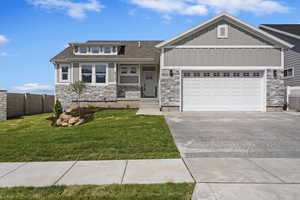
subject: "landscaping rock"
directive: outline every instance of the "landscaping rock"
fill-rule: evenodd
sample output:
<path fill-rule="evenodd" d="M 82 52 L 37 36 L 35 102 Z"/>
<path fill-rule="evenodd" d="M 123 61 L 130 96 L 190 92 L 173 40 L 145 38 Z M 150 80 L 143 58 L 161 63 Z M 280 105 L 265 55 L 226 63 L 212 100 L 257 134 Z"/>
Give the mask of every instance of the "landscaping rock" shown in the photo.
<path fill-rule="evenodd" d="M 80 117 L 73 117 L 67 122 L 71 125 L 72 125 L 76 124 L 79 120 L 80 122 Z"/>
<path fill-rule="evenodd" d="M 82 124 L 86 123 L 93 120 L 94 118 L 94 113 L 99 110 L 98 109 L 80 108 L 78 106 L 68 109 L 66 112 L 62 113 L 58 119 L 53 119 L 52 127 L 53 126 L 58 126 L 67 127 L 74 126 L 78 126 Z"/>

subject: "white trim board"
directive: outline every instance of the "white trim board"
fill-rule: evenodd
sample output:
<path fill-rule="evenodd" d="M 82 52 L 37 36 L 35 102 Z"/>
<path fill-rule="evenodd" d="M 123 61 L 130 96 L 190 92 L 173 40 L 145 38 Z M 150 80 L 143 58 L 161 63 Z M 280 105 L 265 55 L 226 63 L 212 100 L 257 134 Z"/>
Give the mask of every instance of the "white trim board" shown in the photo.
<path fill-rule="evenodd" d="M 226 71 L 227 70 L 236 70 L 243 71 L 254 70 L 263 71 L 266 69 L 282 70 L 285 68 L 281 66 L 165 66 L 160 69 L 168 69 L 187 70 L 192 70 L 190 71 L 197 70 L 195 71 L 201 70 L 199 71 L 203 70 L 207 71 L 212 70 L 210 71 L 222 70 Z"/>
<path fill-rule="evenodd" d="M 298 39 L 300 39 L 300 36 L 293 34 L 283 31 L 279 30 L 278 29 L 263 25 L 261 25 L 258 27 L 265 29 L 270 30 L 274 32 L 279 33 L 286 36 L 292 37 Z"/>
<path fill-rule="evenodd" d="M 194 33 L 197 31 L 199 30 L 197 29 L 203 28 L 208 25 L 219 19 L 226 17 L 230 20 L 231 20 L 240 24 L 246 28 L 247 28 L 255 33 L 259 35 L 259 34 L 263 36 L 284 46 L 285 47 L 292 48 L 294 45 L 291 44 L 266 32 L 249 24 L 242 21 L 237 18 L 234 17 L 227 13 L 224 12 L 211 19 L 184 32 L 168 40 L 166 40 L 156 45 L 157 48 L 161 48 L 169 44 L 177 41 Z"/>
<path fill-rule="evenodd" d="M 202 49 L 202 48 L 206 49 L 207 48 L 222 49 L 226 48 L 227 49 L 268 49 L 281 48 L 279 47 L 268 45 L 250 45 L 246 46 L 242 45 L 231 45 L 233 46 L 227 45 L 193 45 L 180 45 L 178 46 L 167 46 L 164 48 L 173 48 L 178 49 L 176 48 L 185 49 Z"/>

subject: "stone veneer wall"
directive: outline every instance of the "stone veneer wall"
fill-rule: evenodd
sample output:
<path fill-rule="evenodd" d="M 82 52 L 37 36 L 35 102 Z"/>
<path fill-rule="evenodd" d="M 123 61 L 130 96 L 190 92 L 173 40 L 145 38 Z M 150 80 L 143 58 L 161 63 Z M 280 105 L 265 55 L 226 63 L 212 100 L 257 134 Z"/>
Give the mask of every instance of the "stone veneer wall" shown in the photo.
<path fill-rule="evenodd" d="M 169 70 L 161 70 L 160 92 L 161 104 L 162 107 L 180 107 L 180 75 L 179 70 L 173 70 L 173 75 L 171 78 Z M 268 111 L 276 111 L 281 110 L 284 104 L 285 96 L 285 89 L 283 77 L 283 70 L 277 70 L 277 77 L 274 77 L 273 70 L 267 70 L 267 103 Z"/>
<path fill-rule="evenodd" d="M 274 75 L 273 70 L 267 70 L 267 105 L 268 111 L 272 111 L 273 110 L 277 111 L 283 108 L 285 100 L 286 90 L 284 83 L 283 76 L 283 70 L 277 70 L 277 77 L 274 77 Z"/>
<path fill-rule="evenodd" d="M 178 70 L 173 69 L 172 72 L 173 72 L 173 76 L 170 76 L 170 70 L 168 69 L 162 69 L 160 73 L 160 90 L 161 106 L 164 107 L 179 107 L 180 105 L 180 71 Z"/>
<path fill-rule="evenodd" d="M 90 102 L 91 104 L 94 102 L 112 102 L 117 100 L 117 86 L 114 84 L 110 85 L 100 86 L 87 86 L 80 98 L 81 103 L 82 102 Z M 56 97 L 60 100 L 62 104 L 64 109 L 66 109 L 76 104 L 77 98 L 77 94 L 71 91 L 69 85 L 56 85 L 55 88 Z"/>
<path fill-rule="evenodd" d="M 141 95 L 141 91 L 140 86 L 121 85 L 118 85 L 117 88 L 117 96 L 118 98 L 135 99 L 140 99 Z"/>
<path fill-rule="evenodd" d="M 7 94 L 5 90 L 0 90 L 0 122 L 3 121 L 5 121 L 7 118 Z"/>

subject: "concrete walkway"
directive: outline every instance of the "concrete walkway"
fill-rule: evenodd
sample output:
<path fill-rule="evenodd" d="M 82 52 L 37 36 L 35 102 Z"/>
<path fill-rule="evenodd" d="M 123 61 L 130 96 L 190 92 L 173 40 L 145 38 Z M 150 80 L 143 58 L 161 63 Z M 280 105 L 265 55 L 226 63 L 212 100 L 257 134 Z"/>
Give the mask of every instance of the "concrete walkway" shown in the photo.
<path fill-rule="evenodd" d="M 300 159 L 272 158 L 184 158 L 186 159 L 134 160 L 90 161 L 48 162 L 12 163 L 0 163 L 0 187 L 27 186 L 34 186 L 38 187 L 42 186 L 61 185 L 90 184 L 96 185 L 117 184 L 143 184 L 166 183 L 170 182 L 177 183 L 188 182 L 192 183 L 197 182 L 193 195 L 192 200 L 271 200 L 275 199 L 286 200 L 298 200 L 300 195 Z"/>
<path fill-rule="evenodd" d="M 91 184 L 95 185 L 118 184 L 140 184 L 163 183 L 171 182 L 175 183 L 186 182 L 194 182 L 182 159 L 163 159 L 161 160 L 123 160 L 101 161 L 79 161 L 57 162 L 41 162 L 19 163 L 0 163 L 0 187 L 29 186 L 41 187 L 41 186 L 64 185 Z"/>
<path fill-rule="evenodd" d="M 192 200 L 273 200 L 298 200 L 300 196 L 300 159 L 270 158 L 253 158 L 249 159 L 233 158 L 186 158 L 185 161 L 197 183 L 193 195 Z"/>

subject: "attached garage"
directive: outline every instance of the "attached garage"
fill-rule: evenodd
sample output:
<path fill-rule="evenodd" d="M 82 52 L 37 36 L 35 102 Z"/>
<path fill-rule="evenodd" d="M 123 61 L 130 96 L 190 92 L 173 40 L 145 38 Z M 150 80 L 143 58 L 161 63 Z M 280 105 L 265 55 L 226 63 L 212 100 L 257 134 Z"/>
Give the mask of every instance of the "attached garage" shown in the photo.
<path fill-rule="evenodd" d="M 181 96 L 182 111 L 265 111 L 265 86 L 264 71 L 182 71 L 182 87 Z"/>

